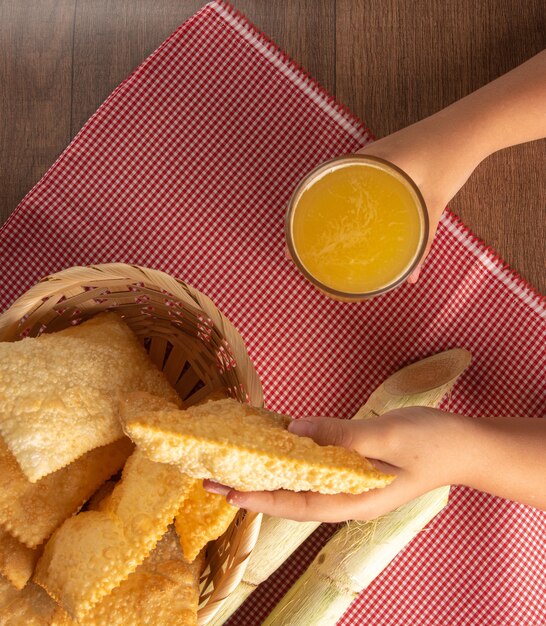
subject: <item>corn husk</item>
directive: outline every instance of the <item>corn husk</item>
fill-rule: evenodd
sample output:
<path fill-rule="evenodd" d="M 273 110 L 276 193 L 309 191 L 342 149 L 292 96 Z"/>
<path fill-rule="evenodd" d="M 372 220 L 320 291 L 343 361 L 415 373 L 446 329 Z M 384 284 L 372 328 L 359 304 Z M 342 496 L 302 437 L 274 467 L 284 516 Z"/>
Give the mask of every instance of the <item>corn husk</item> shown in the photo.
<path fill-rule="evenodd" d="M 357 552 L 357 557 L 347 557 L 348 567 L 357 568 L 351 564 L 364 560 L 368 562 L 366 571 L 356 577 L 348 589 L 351 598 L 373 579 L 446 503 L 449 486 L 427 494 L 379 520 L 365 523 L 351 522 L 334 536 L 323 550 L 332 544 L 331 554 L 345 545 L 345 553 Z M 468 351 L 456 349 L 435 355 L 404 368 L 387 379 L 370 397 L 353 419 L 365 419 L 380 415 L 390 410 L 407 406 L 421 406 L 436 407 L 453 386 L 471 360 Z M 314 522 L 293 522 L 264 515 L 259 537 L 242 581 L 230 596 L 210 624 L 218 626 L 224 623 L 261 582 L 265 581 L 308 537 L 321 524 Z M 316 572 L 310 569 L 297 583 L 298 589 L 290 590 L 265 623 L 278 624 L 308 624 L 316 626 L 323 623 L 316 621 L 291 621 L 302 618 L 294 603 L 303 602 Z M 327 584 L 320 584 L 320 603 L 317 594 L 313 601 L 318 606 L 332 606 L 332 612 L 340 616 L 348 605 L 346 597 L 341 598 L 338 591 L 329 589 Z M 319 555 L 313 564 L 318 566 Z"/>

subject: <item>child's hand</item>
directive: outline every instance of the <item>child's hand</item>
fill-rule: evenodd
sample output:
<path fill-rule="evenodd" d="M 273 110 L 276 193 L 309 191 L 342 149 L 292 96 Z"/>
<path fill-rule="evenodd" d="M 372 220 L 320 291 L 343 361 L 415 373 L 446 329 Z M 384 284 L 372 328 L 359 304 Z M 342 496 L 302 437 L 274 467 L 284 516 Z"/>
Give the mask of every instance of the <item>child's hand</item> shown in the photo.
<path fill-rule="evenodd" d="M 206 480 L 204 485 L 208 490 L 225 495 L 229 502 L 239 507 L 289 519 L 337 522 L 351 519 L 366 520 L 375 518 L 439 486 L 451 484 L 463 484 L 499 496 L 546 510 L 546 489 L 543 482 L 546 471 L 546 418 L 471 418 L 424 407 L 409 407 L 392 411 L 376 418 L 364 420 L 341 420 L 333 418 L 311 418 L 294 421 L 288 429 L 295 434 L 309 436 L 321 445 L 339 445 L 355 450 L 373 461 L 378 468 L 396 474 L 397 478 L 385 489 L 377 489 L 358 495 L 323 495 L 311 492 L 274 491 L 270 492 L 239 492 Z"/>
<path fill-rule="evenodd" d="M 430 221 L 430 235 L 425 257 L 429 252 L 443 209 L 459 190 L 479 163 L 489 155 L 506 147 L 546 137 L 546 49 L 510 72 L 435 114 L 417 123 L 363 148 L 360 152 L 384 158 L 404 170 L 414 181 L 420 189 L 428 209 Z M 421 268 L 417 267 L 409 278 L 409 282 L 416 282 Z"/>
<path fill-rule="evenodd" d="M 444 128 L 443 117 L 438 115 L 415 124 L 366 146 L 359 153 L 381 157 L 399 167 L 410 176 L 420 189 L 426 205 L 429 217 L 429 236 L 426 249 L 422 261 L 409 277 L 407 282 L 416 283 L 425 260 L 428 255 L 444 208 L 464 184 L 484 156 L 472 153 L 468 146 L 463 146 L 461 138 L 454 146 L 454 126 Z"/>
<path fill-rule="evenodd" d="M 229 502 L 239 507 L 280 517 L 302 521 L 307 520 L 337 522 L 351 519 L 366 520 L 375 518 L 439 486 L 460 482 L 463 477 L 464 457 L 469 454 L 472 443 L 464 440 L 466 418 L 428 408 L 405 408 L 368 420 L 344 420 L 332 418 L 312 418 L 293 421 L 289 428 L 291 432 L 303 436 L 309 436 L 321 445 L 338 445 L 353 449 L 370 459 L 381 459 L 374 463 L 378 468 L 398 476 L 392 484 L 383 489 L 378 489 L 358 495 L 323 495 L 311 492 L 274 491 L 270 492 L 240 492 L 206 481 L 206 488 L 226 495 Z"/>

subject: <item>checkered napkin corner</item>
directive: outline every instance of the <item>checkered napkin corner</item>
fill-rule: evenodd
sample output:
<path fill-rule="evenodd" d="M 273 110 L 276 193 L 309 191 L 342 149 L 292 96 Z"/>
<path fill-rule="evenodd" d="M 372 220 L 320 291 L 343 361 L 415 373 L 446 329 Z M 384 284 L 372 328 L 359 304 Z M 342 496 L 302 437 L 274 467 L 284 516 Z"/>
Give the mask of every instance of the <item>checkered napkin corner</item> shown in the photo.
<path fill-rule="evenodd" d="M 443 407 L 472 415 L 545 416 L 546 306 L 542 299 L 448 212 L 442 218 L 435 242 L 417 286 L 407 285 L 369 302 L 348 304 L 327 299 L 309 285 L 284 256 L 284 210 L 295 184 L 316 164 L 338 155 L 354 151 L 370 139 L 370 133 L 242 16 L 223 3 L 210 3 L 186 22 L 113 92 L 0 230 L 0 306 L 5 307 L 40 278 L 69 266 L 118 261 L 158 268 L 182 278 L 211 297 L 240 330 L 262 380 L 269 408 L 297 416 L 316 413 L 349 417 L 387 376 L 406 364 L 447 348 L 464 347 L 473 353 L 473 362 Z M 447 507 L 355 601 L 340 623 L 392 626 L 545 624 L 546 514 L 457 486 Z M 240 608 L 229 624 L 258 625 L 327 539 L 332 528 L 324 526 Z"/>

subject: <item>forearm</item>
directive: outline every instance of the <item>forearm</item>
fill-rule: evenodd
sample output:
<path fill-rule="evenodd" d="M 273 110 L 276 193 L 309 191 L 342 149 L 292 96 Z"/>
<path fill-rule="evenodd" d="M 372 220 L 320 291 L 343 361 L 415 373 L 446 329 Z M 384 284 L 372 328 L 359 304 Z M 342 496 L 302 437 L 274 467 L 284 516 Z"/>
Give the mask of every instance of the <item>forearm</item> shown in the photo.
<path fill-rule="evenodd" d="M 460 479 L 462 483 L 488 493 L 546 510 L 546 419 L 532 418 L 466 418 L 466 437 L 469 444 L 465 449 L 466 458 Z"/>
<path fill-rule="evenodd" d="M 433 126 L 449 143 L 458 144 L 457 136 L 472 144 L 470 149 L 477 159 L 481 160 L 496 151 L 510 146 L 546 137 L 546 49 L 511 71 L 423 121 L 425 125 Z"/>

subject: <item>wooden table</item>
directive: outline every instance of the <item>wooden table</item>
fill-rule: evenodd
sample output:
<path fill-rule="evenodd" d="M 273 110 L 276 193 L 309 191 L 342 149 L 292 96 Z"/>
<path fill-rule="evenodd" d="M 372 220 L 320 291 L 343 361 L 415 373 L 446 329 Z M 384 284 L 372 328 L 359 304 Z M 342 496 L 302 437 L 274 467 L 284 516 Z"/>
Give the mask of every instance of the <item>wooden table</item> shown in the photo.
<path fill-rule="evenodd" d="M 546 44 L 546 12 L 542 0 L 265 0 L 234 0 L 237 7 L 353 112 L 364 119 L 377 136 L 383 136 L 432 113 L 490 81 L 540 51 Z M 108 94 L 187 17 L 203 5 L 203 0 L 0 0 L 0 86 L 0 223 L 4 221 L 23 196 L 42 175 Z M 539 290 L 546 292 L 544 245 L 546 238 L 546 141 L 504 150 L 482 164 L 450 205 L 472 229 Z"/>

